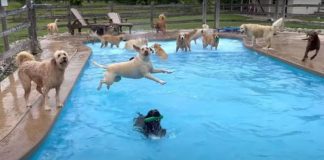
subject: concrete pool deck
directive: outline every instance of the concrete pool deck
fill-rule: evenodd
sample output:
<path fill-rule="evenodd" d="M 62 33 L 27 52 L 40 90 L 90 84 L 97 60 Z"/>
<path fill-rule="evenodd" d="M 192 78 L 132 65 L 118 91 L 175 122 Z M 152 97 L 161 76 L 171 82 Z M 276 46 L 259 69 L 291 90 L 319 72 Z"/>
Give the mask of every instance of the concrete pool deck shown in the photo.
<path fill-rule="evenodd" d="M 56 108 L 49 112 L 44 110 L 41 104 L 41 97 L 35 90 L 35 85 L 31 95 L 31 102 L 35 102 L 31 109 L 26 108 L 24 103 L 23 96 L 24 92 L 17 77 L 17 72 L 11 75 L 1 82 L 0 105 L 0 159 L 4 159 L 8 160 L 15 159 L 26 158 L 31 151 L 35 149 L 51 128 L 61 110 Z M 44 39 L 40 41 L 43 51 L 40 59 L 46 59 L 51 57 L 51 53 L 58 49 L 64 49 L 72 56 L 68 67 L 65 73 L 65 80 L 62 86 L 61 93 L 61 97 L 64 101 L 68 96 L 82 69 L 91 54 L 91 49 L 82 44 L 89 38 L 86 36 L 77 36 L 61 35 L 63 36 Z M 306 69 L 324 76 L 324 37 L 320 36 L 322 50 L 320 50 L 319 55 L 312 61 L 301 62 L 305 49 L 306 41 L 300 40 L 305 37 L 305 34 L 291 33 L 280 33 L 273 39 L 273 50 L 263 50 L 262 47 L 255 47 L 253 49 L 267 55 L 275 57 L 287 62 Z M 140 33 L 126 36 L 129 38 L 138 37 L 144 37 L 153 40 L 171 40 L 176 38 L 178 32 L 171 32 L 163 36 L 151 33 Z M 230 33 L 221 33 L 221 37 L 234 38 L 242 38 L 240 34 Z M 54 93 L 52 89 L 50 96 L 51 105 L 54 106 Z M 77 50 L 76 54 L 73 53 Z"/>

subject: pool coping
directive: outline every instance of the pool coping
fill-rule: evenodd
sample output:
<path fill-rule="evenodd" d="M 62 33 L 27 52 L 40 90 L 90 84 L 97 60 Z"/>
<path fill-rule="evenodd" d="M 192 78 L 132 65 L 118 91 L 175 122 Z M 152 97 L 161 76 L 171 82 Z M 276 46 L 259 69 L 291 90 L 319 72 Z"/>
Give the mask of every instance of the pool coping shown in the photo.
<path fill-rule="evenodd" d="M 27 159 L 39 146 L 47 136 L 61 112 L 61 109 L 56 109 L 50 112 L 44 111 L 43 107 L 40 107 L 41 103 L 41 97 L 39 96 L 33 105 L 32 109 L 26 112 L 26 113 L 18 123 L 16 127 L 3 139 L 0 142 L 0 159 L 4 159 L 8 160 L 13 159 Z M 71 71 L 75 72 L 68 78 L 66 78 L 62 86 L 61 99 L 65 102 L 82 72 L 84 67 L 87 63 L 92 52 L 90 48 L 85 45 L 88 40 L 88 36 L 70 36 L 66 37 L 54 38 L 54 39 L 77 47 L 77 53 L 72 57 L 69 65 L 66 71 L 65 76 Z M 324 76 L 324 70 L 315 70 L 313 67 L 306 64 L 297 59 L 285 56 L 285 54 L 279 53 L 274 50 L 265 50 L 260 47 L 251 47 L 246 44 L 242 35 L 235 33 L 220 33 L 221 38 L 229 38 L 242 40 L 245 47 L 256 51 L 264 55 L 269 56 L 294 66 L 314 73 L 320 76 Z M 175 40 L 177 35 L 177 31 L 175 31 L 166 36 L 157 36 L 153 33 L 151 34 L 147 33 L 139 35 L 132 35 L 127 38 L 139 37 L 143 36 L 151 40 Z M 50 100 L 51 106 L 54 106 L 53 91 L 50 95 Z M 50 50 L 58 49 L 52 46 Z M 155 35 L 154 37 L 150 37 L 150 35 Z"/>

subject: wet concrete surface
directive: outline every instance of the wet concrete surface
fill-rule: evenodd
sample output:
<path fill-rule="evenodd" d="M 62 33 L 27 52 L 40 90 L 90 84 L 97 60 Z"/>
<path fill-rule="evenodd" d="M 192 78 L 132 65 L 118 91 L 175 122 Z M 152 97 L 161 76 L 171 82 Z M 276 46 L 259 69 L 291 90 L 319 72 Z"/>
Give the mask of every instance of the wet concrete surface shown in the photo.
<path fill-rule="evenodd" d="M 52 111 L 45 111 L 42 105 L 42 99 L 40 94 L 35 91 L 35 85 L 33 85 L 30 101 L 34 102 L 31 109 L 25 107 L 25 103 L 23 97 L 24 92 L 18 79 L 16 71 L 0 83 L 1 87 L 0 100 L 0 159 L 9 160 L 14 159 L 27 158 L 29 154 L 40 144 L 42 139 L 46 136 L 60 112 L 60 108 L 55 108 L 54 95 L 54 90 L 50 90 L 50 103 L 52 107 Z M 83 67 L 91 54 L 91 50 L 82 43 L 91 39 L 86 35 L 82 35 L 70 36 L 66 34 L 59 36 L 51 36 L 40 41 L 42 46 L 43 52 L 38 59 L 46 59 L 51 58 L 55 50 L 60 49 L 66 50 L 70 54 L 71 59 L 65 73 L 65 79 L 62 85 L 60 94 L 62 102 L 66 100 Z M 264 54 L 278 58 L 294 65 L 322 75 L 324 75 L 324 37 L 320 36 L 322 49 L 314 60 L 301 62 L 307 42 L 301 39 L 305 37 L 305 34 L 291 33 L 280 33 L 273 38 L 273 49 L 268 50 L 261 47 L 265 45 L 262 40 L 258 42 L 259 46 L 252 48 Z M 126 35 L 127 39 L 143 37 L 152 40 L 174 40 L 177 36 L 178 31 L 173 31 L 165 34 L 147 33 L 138 33 L 130 35 Z M 235 33 L 220 33 L 221 37 L 234 38 L 242 39 L 242 35 Z M 250 44 L 250 41 L 246 40 L 244 44 Z"/>

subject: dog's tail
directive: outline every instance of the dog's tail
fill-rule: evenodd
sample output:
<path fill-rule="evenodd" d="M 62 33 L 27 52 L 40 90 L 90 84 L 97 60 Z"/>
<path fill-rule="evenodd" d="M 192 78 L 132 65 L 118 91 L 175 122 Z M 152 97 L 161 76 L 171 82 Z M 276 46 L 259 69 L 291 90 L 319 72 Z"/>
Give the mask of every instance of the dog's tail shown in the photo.
<path fill-rule="evenodd" d="M 26 51 L 21 51 L 23 52 L 18 53 L 16 57 L 16 62 L 18 66 L 22 64 L 23 62 L 30 61 L 34 61 L 35 59 L 33 55 Z"/>
<path fill-rule="evenodd" d="M 282 27 L 283 23 L 283 18 L 281 18 L 277 20 L 271 25 L 277 30 Z"/>
<path fill-rule="evenodd" d="M 98 62 L 93 61 L 93 64 L 98 67 L 100 68 L 107 69 L 108 69 L 108 67 L 97 63 Z"/>

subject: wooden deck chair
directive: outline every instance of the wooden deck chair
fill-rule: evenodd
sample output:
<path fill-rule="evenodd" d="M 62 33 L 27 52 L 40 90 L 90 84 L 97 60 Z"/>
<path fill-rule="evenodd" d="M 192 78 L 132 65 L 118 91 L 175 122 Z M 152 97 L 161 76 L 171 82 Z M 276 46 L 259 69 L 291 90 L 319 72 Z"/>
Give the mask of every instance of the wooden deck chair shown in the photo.
<path fill-rule="evenodd" d="M 90 23 L 88 19 L 83 18 L 83 17 L 76 8 L 71 8 L 70 10 L 74 18 L 72 24 L 68 24 L 69 31 L 73 36 L 74 34 L 74 29 L 78 29 L 78 32 L 81 33 L 81 29 L 84 28 L 89 28 L 93 30 L 93 31 L 96 30 L 98 34 L 103 34 L 107 31 L 110 26 L 111 28 L 111 24 L 107 23 L 108 24 L 97 24 L 96 22 L 96 18 L 93 18 L 93 23 Z"/>
<path fill-rule="evenodd" d="M 110 20 L 110 21 L 117 31 L 118 33 L 122 32 L 122 27 L 124 26 L 129 28 L 129 32 L 131 35 L 131 30 L 133 26 L 133 24 L 131 23 L 127 23 L 127 19 L 126 18 L 122 19 L 119 14 L 114 12 L 110 12 L 109 14 L 108 12 L 108 16 Z"/>

